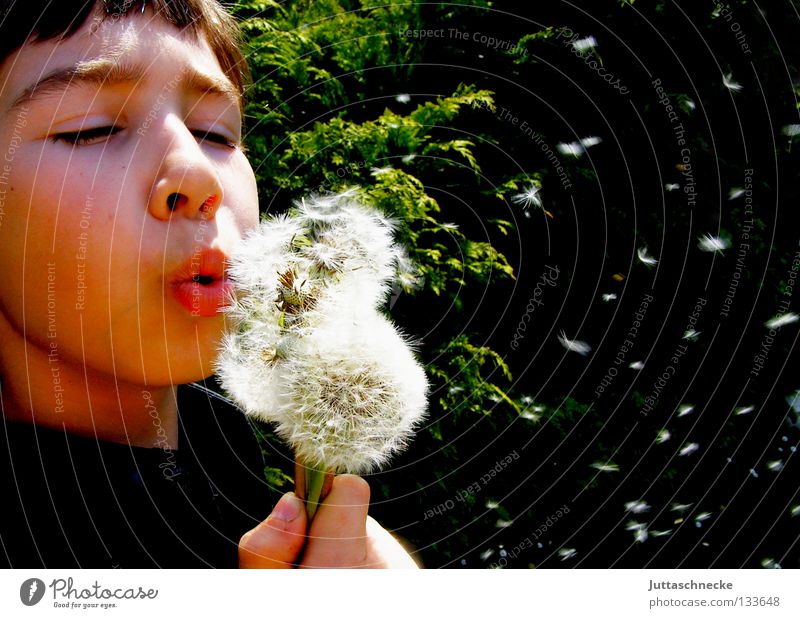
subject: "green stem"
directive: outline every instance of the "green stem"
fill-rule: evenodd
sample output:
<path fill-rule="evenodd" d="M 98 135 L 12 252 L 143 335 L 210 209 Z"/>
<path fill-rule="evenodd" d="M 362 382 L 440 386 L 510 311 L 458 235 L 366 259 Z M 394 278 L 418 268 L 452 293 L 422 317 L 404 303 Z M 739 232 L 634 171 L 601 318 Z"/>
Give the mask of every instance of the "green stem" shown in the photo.
<path fill-rule="evenodd" d="M 326 477 L 326 470 L 323 468 L 317 468 L 307 464 L 305 469 L 306 487 L 306 504 L 309 523 L 313 518 L 320 501 L 320 496 Z"/>

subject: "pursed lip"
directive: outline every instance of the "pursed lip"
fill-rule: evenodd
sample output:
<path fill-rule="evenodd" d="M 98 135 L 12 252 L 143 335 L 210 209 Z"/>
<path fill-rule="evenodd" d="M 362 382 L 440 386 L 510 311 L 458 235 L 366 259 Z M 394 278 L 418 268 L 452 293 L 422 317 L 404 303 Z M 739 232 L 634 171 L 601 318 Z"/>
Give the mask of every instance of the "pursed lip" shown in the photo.
<path fill-rule="evenodd" d="M 228 304 L 233 293 L 234 287 L 232 283 L 227 277 L 227 255 L 220 249 L 205 248 L 197 251 L 173 273 L 169 280 L 171 289 L 176 300 L 194 316 L 199 317 L 211 317 L 219 314 L 221 308 Z"/>
<path fill-rule="evenodd" d="M 205 248 L 197 251 L 174 272 L 170 279 L 170 283 L 174 285 L 186 282 L 194 282 L 199 279 L 208 279 L 217 280 L 226 278 L 227 264 L 227 255 L 220 249 Z"/>

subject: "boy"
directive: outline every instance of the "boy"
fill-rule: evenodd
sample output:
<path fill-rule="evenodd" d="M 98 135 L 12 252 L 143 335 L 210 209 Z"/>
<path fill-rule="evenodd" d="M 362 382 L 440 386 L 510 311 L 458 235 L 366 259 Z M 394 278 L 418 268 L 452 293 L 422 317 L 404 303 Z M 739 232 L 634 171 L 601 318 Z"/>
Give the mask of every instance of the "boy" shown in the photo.
<path fill-rule="evenodd" d="M 1 1 L 0 48 L 0 259 L 5 275 L 0 288 L 0 401 L 4 421 L 0 430 L 0 491 L 5 498 L 0 517 L 0 561 L 12 567 L 219 566 L 289 568 L 301 558 L 306 567 L 415 567 L 414 562 L 387 532 L 367 516 L 369 488 L 360 477 L 339 476 L 308 531 L 303 504 L 289 492 L 263 522 L 269 492 L 262 478 L 263 462 L 251 428 L 239 412 L 198 382 L 209 376 L 225 321 L 218 311 L 231 284 L 225 277 L 225 259 L 245 231 L 259 223 L 254 173 L 240 145 L 245 64 L 237 46 L 235 21 L 213 0 L 155 0 L 145 1 Z"/>

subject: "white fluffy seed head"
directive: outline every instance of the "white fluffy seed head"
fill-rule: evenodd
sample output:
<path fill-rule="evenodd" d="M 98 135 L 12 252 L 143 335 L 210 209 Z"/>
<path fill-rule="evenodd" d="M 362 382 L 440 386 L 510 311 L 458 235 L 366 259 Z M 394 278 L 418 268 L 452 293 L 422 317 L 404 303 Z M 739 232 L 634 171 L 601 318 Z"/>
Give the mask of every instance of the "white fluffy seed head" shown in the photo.
<path fill-rule="evenodd" d="M 357 203 L 353 192 L 301 201 L 289 215 L 268 219 L 246 236 L 230 260 L 229 273 L 239 293 L 225 311 L 235 326 L 223 339 L 215 370 L 224 388 L 245 412 L 276 424 L 277 433 L 292 445 L 300 461 L 340 473 L 366 473 L 384 464 L 392 453 L 401 449 L 426 411 L 428 384 L 423 369 L 414 358 L 410 344 L 377 309 L 387 297 L 399 270 L 409 274 L 413 266 L 393 238 L 395 224 L 384 216 Z"/>

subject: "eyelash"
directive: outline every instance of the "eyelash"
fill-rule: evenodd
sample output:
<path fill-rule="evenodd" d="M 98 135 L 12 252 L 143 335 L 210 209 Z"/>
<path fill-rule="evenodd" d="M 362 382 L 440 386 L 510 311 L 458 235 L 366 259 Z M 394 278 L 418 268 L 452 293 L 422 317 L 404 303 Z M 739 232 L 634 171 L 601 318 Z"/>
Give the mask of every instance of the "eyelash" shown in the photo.
<path fill-rule="evenodd" d="M 81 146 L 90 145 L 90 141 L 97 138 L 110 137 L 123 130 L 122 128 L 114 126 L 104 126 L 78 131 L 61 133 L 53 135 L 51 139 L 54 142 L 62 141 L 69 144 Z M 232 149 L 238 147 L 238 144 L 221 134 L 208 131 L 198 130 L 191 130 L 192 134 L 203 141 L 209 141 L 213 143 L 225 146 Z"/>

